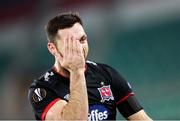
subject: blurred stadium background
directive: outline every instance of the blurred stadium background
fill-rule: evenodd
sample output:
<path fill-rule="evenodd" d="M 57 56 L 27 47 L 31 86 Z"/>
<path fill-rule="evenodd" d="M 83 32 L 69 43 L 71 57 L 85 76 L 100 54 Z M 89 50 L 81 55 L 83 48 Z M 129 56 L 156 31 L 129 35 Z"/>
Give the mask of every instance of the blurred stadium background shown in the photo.
<path fill-rule="evenodd" d="M 78 11 L 83 19 L 85 29 L 88 34 L 88 38 L 90 47 L 89 60 L 105 63 L 110 65 L 117 69 L 131 84 L 138 98 L 144 107 L 147 113 L 154 119 L 180 119 L 180 97 L 178 96 L 180 92 L 180 47 L 180 0 L 96 0 L 27 0 L 0 0 L 0 56 L 0 108 L 0 119 L 34 119 L 33 114 L 27 100 L 27 93 L 28 87 L 34 78 L 36 78 L 52 66 L 54 59 L 48 52 L 46 48 L 46 38 L 44 30 L 44 26 L 49 19 L 60 12 Z M 121 115 L 117 115 L 118 119 L 123 119 Z"/>

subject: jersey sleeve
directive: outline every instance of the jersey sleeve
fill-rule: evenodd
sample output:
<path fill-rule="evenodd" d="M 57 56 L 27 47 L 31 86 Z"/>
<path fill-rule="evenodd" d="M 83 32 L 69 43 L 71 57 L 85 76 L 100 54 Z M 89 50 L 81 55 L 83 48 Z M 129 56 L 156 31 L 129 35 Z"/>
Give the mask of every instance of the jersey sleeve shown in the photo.
<path fill-rule="evenodd" d="M 40 87 L 42 88 L 36 87 L 38 88 L 34 87 L 32 88 L 30 88 L 28 94 L 28 98 L 33 109 L 35 116 L 37 120 L 44 120 L 46 115 L 46 114 L 51 107 L 59 100 L 61 99 L 59 98 L 58 97 L 55 92 L 47 88 L 44 88 Z"/>
<path fill-rule="evenodd" d="M 135 96 L 129 83 L 130 82 L 128 82 L 114 69 L 106 65 L 106 70 L 108 73 L 111 79 L 111 83 L 112 87 L 111 86 L 113 93 L 113 95 L 115 99 L 116 106 L 122 115 L 126 118 L 142 109 L 142 107 L 139 103 Z"/>

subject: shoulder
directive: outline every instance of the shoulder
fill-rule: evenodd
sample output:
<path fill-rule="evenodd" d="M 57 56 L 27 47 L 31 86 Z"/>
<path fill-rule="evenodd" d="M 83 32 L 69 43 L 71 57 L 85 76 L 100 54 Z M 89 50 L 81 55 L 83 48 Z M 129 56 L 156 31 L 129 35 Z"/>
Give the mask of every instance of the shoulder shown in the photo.
<path fill-rule="evenodd" d="M 33 80 L 32 85 L 31 83 L 30 88 L 41 87 L 49 87 L 56 79 L 55 80 L 56 76 L 56 75 L 54 71 L 52 70 L 54 69 L 50 69 L 43 74 L 37 78 Z"/>
<path fill-rule="evenodd" d="M 111 79 L 118 76 L 121 77 L 118 71 L 112 67 L 106 64 L 102 63 L 98 63 L 91 61 L 86 61 L 86 62 L 88 66 L 89 67 L 99 73 L 105 76 L 106 78 Z"/>
<path fill-rule="evenodd" d="M 95 69 L 96 68 L 97 71 L 102 74 L 109 79 L 111 79 L 113 83 L 119 83 L 123 82 L 123 83 L 127 81 L 122 77 L 122 76 L 120 72 L 114 68 L 106 64 L 102 63 L 97 63 L 90 61 L 87 62 L 90 63 L 92 67 L 93 65 Z"/>
<path fill-rule="evenodd" d="M 106 64 L 92 61 L 87 60 L 86 63 L 87 65 L 92 67 L 105 70 L 109 69 L 112 70 L 116 70 L 110 66 Z"/>
<path fill-rule="evenodd" d="M 56 90 L 54 85 L 54 81 L 55 82 L 57 77 L 56 77 L 57 75 L 52 71 L 54 70 L 50 69 L 43 74 L 37 78 L 33 80 L 33 81 L 29 87 L 28 92 L 28 98 L 32 104 L 34 102 L 39 102 L 48 96 L 53 95 L 55 95 L 55 90 Z"/>

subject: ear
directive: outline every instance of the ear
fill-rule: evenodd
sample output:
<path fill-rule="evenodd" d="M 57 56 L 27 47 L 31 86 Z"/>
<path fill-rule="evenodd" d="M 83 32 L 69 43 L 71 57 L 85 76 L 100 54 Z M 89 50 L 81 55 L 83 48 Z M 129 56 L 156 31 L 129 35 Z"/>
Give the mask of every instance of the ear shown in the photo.
<path fill-rule="evenodd" d="M 55 43 L 49 42 L 47 43 L 47 47 L 50 53 L 55 56 L 57 52 L 56 46 L 53 44 Z"/>

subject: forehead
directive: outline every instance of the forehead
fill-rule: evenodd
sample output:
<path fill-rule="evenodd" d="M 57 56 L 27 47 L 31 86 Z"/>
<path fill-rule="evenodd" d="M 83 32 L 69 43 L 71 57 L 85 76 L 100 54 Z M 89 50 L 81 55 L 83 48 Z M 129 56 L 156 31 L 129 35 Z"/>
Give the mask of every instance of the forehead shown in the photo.
<path fill-rule="evenodd" d="M 77 23 L 75 23 L 71 28 L 67 28 L 58 30 L 57 34 L 61 37 L 62 37 L 62 38 L 67 36 L 68 35 L 72 35 L 76 37 L 79 37 L 84 35 L 85 33 L 85 32 L 81 24 Z"/>

